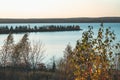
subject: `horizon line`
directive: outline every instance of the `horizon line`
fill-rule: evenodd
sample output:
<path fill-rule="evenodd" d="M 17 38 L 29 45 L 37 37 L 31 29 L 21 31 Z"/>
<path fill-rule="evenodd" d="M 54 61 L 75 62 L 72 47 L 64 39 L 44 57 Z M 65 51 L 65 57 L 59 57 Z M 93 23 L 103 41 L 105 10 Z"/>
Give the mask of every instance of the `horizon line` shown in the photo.
<path fill-rule="evenodd" d="M 79 18 L 120 18 L 120 16 L 105 16 L 101 17 L 74 17 L 62 18 L 57 17 L 59 18 L 51 18 L 53 17 L 49 18 L 11 18 L 13 17 L 9 18 L 0 18 L 1 19 L 66 19 Z"/>

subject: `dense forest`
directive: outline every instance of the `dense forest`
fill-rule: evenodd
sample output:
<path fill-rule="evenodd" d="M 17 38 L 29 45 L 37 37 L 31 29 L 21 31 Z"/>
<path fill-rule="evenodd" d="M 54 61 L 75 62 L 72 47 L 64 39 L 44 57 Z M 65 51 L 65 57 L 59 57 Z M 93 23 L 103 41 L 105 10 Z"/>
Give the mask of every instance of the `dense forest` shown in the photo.
<path fill-rule="evenodd" d="M 89 26 L 87 31 L 85 31 L 82 33 L 82 37 L 81 39 L 76 41 L 76 45 L 73 49 L 69 44 L 67 45 L 64 51 L 64 56 L 61 60 L 57 61 L 55 61 L 54 57 L 53 59 L 51 68 L 47 68 L 43 62 L 42 64 L 42 62 L 44 55 L 44 50 L 41 42 L 36 42 L 31 44 L 31 43 L 28 37 L 30 35 L 26 33 L 18 43 L 14 43 L 14 39 L 13 34 L 10 33 L 4 42 L 3 46 L 1 46 L 0 55 L 0 80 L 119 80 L 120 70 L 120 69 L 118 66 L 116 69 L 115 59 L 114 54 L 115 56 L 116 51 L 120 51 L 120 43 L 114 42 L 116 38 L 115 35 L 115 34 L 110 28 L 104 29 L 103 25 L 102 24 L 98 31 L 97 37 L 93 37 L 94 33 L 93 30 L 92 32 L 93 27 Z M 120 61 L 117 62 L 118 65 Z M 118 60 L 120 60 L 120 56 L 119 58 Z"/>

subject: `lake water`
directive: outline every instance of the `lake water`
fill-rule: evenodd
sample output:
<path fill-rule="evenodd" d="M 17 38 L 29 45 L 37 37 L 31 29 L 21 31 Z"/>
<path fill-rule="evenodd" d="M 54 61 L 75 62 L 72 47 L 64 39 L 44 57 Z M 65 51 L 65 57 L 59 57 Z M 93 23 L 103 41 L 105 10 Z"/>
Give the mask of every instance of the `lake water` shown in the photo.
<path fill-rule="evenodd" d="M 99 27 L 100 27 L 100 23 L 22 23 L 24 24 L 18 23 L 19 24 L 14 23 L 16 24 L 0 24 L 0 26 L 5 26 L 7 25 L 9 27 L 13 26 L 14 27 L 21 25 L 28 25 L 26 26 L 30 25 L 30 27 L 34 27 L 35 25 L 38 26 L 53 25 L 61 25 L 65 26 L 70 25 L 79 25 L 82 30 L 83 28 L 83 31 L 72 31 L 68 32 L 70 31 L 66 32 L 41 32 L 33 33 L 29 33 L 29 37 L 30 41 L 38 41 L 40 40 L 44 46 L 45 51 L 46 50 L 44 54 L 45 58 L 43 61 L 43 62 L 47 63 L 45 62 L 49 63 L 50 60 L 54 55 L 56 60 L 62 58 L 64 56 L 64 52 L 63 52 L 65 49 L 67 45 L 68 44 L 72 44 L 70 45 L 74 48 L 75 45 L 77 40 L 80 39 L 81 39 L 82 33 L 84 31 L 88 30 L 88 26 L 90 25 L 93 26 L 94 29 L 93 30 L 96 35 Z M 111 29 L 115 32 L 116 36 L 117 37 L 116 42 L 120 41 L 120 23 L 104 23 L 104 27 L 106 28 L 111 27 Z M 3 45 L 4 40 L 5 40 L 8 35 L 9 34 L 0 34 L 0 46 Z M 14 41 L 17 42 L 19 41 L 17 40 L 20 40 L 24 34 L 23 33 L 21 34 L 14 34 Z"/>

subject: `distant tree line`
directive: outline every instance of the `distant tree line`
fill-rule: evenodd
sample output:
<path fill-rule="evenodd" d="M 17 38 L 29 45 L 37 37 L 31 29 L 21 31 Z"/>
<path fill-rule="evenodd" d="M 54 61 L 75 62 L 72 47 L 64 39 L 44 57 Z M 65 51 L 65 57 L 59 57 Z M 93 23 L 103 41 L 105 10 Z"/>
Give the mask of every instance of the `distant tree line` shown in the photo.
<path fill-rule="evenodd" d="M 7 34 L 11 32 L 12 33 L 19 33 L 32 32 L 47 32 L 60 31 L 77 31 L 81 30 L 79 25 L 74 26 L 76 25 L 70 26 L 65 26 L 57 25 L 59 26 L 54 25 L 44 26 L 40 27 L 36 26 L 32 27 L 34 28 L 30 27 L 30 25 L 26 26 L 16 26 L 14 29 L 12 25 L 11 27 L 5 26 L 0 26 L 0 34 Z"/>
<path fill-rule="evenodd" d="M 120 21 L 120 17 L 103 17 L 95 18 L 85 17 L 81 17 L 79 18 L 54 18 L 42 19 L 38 18 L 40 19 L 0 19 L 0 23 L 99 23 L 103 22 L 106 23 L 110 23 L 114 22 L 115 23 L 119 23 Z"/>

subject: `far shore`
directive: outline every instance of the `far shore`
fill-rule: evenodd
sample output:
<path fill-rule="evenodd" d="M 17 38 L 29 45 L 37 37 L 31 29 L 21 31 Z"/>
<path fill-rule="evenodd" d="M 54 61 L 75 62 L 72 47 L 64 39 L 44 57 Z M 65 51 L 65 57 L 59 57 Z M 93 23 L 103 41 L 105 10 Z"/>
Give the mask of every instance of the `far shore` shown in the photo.
<path fill-rule="evenodd" d="M 11 18 L 0 18 L 0 23 L 120 23 L 120 17 L 103 17 L 93 18 L 85 17 L 81 17 L 79 18 L 33 18 L 25 19 Z"/>

